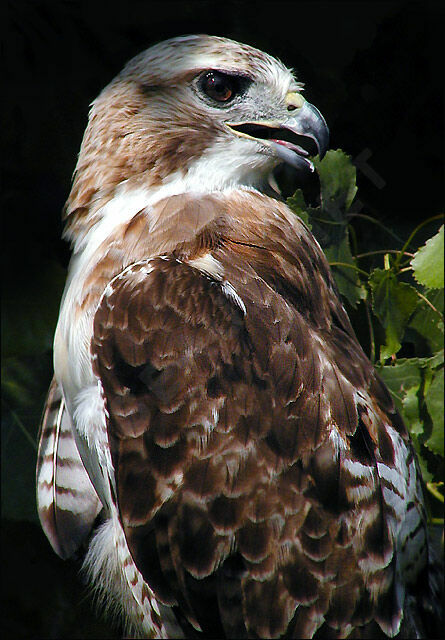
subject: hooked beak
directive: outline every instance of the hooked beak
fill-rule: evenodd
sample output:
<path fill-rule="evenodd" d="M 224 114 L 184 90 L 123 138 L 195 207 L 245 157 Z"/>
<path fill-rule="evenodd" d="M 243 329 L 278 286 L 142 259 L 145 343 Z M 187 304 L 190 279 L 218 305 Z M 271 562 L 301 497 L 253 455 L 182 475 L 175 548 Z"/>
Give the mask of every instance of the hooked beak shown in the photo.
<path fill-rule="evenodd" d="M 282 121 L 273 120 L 246 121 L 238 123 L 227 123 L 230 129 L 239 136 L 259 140 L 271 149 L 274 155 L 297 169 L 308 169 L 314 172 L 314 167 L 308 156 L 319 155 L 320 159 L 325 155 L 329 142 L 329 130 L 321 113 L 311 104 L 305 101 L 299 94 L 297 100 L 292 101 L 295 113 Z M 294 96 L 298 94 L 288 94 Z"/>

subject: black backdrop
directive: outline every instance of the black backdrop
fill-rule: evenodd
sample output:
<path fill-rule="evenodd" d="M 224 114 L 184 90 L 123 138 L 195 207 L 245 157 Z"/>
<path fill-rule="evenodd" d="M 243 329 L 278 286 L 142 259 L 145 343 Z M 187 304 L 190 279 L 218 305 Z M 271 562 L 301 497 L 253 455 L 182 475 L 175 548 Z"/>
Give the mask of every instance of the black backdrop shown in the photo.
<path fill-rule="evenodd" d="M 356 160 L 362 210 L 395 227 L 408 229 L 443 209 L 443 9 L 438 2 L 194 2 L 148 1 L 112 3 L 37 0 L 6 2 L 3 24 L 4 61 L 2 106 L 4 111 L 2 168 L 3 182 L 3 359 L 6 381 L 2 465 L 3 548 L 6 608 L 1 616 L 7 637 L 40 638 L 112 637 L 106 625 L 93 623 L 88 600 L 76 577 L 75 565 L 58 562 L 36 525 L 33 482 L 35 453 L 22 430 L 35 437 L 45 389 L 51 377 L 51 338 L 69 253 L 61 238 L 60 212 L 70 189 L 70 182 L 90 103 L 130 57 L 159 40 L 187 33 L 209 33 L 241 40 L 280 57 L 306 84 L 306 97 L 322 111 L 331 129 L 331 148 L 341 147 Z"/>

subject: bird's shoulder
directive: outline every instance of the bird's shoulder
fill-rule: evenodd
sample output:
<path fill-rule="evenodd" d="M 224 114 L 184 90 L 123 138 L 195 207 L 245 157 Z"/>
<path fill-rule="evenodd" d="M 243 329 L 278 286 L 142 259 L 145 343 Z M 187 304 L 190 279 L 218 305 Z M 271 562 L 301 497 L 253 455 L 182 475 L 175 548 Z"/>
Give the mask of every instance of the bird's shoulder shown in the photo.
<path fill-rule="evenodd" d="M 405 429 L 388 394 L 355 339 L 321 251 L 308 230 L 282 204 L 253 199 L 230 213 L 204 217 L 200 232 L 167 255 L 143 259 L 128 266 L 108 284 L 96 313 L 92 348 L 95 370 L 104 391 L 120 515 L 130 550 L 141 573 L 164 604 L 179 604 L 194 628 L 211 629 L 214 619 L 233 634 L 245 633 L 247 628 L 266 637 L 283 632 L 291 623 L 285 612 L 295 611 L 295 602 L 302 604 L 293 622 L 304 634 L 312 634 L 322 618 L 334 627 L 376 620 L 385 631 L 392 634 L 400 621 L 402 603 L 395 602 L 396 540 L 408 509 L 423 535 L 415 541 L 420 564 L 424 563 L 424 519 L 412 450 Z M 229 593 L 236 589 L 245 604 L 232 619 Z M 264 610 L 257 607 L 258 600 L 271 603 Z M 399 544 L 409 547 L 412 543 L 408 536 Z M 285 605 L 274 609 L 274 600 Z"/>

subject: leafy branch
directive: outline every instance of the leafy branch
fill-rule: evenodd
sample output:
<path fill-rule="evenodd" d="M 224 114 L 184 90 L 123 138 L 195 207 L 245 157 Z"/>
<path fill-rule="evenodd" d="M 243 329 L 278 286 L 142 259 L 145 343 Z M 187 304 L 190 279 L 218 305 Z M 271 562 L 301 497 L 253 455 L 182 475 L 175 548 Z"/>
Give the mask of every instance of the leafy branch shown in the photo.
<path fill-rule="evenodd" d="M 350 158 L 341 150 L 328 152 L 323 160 L 315 159 L 321 185 L 321 206 L 312 208 L 306 205 L 303 194 L 299 189 L 287 202 L 311 229 L 321 245 L 332 268 L 338 288 L 349 310 L 352 323 L 362 342 L 369 342 L 369 355 L 389 389 L 400 412 L 412 435 L 428 490 L 435 499 L 443 501 L 442 484 L 444 447 L 443 428 L 444 424 L 443 401 L 444 358 L 443 343 L 444 323 L 443 276 L 444 226 L 437 227 L 444 215 L 435 215 L 417 225 L 404 241 L 396 232 L 366 213 L 356 213 L 350 210 L 356 194 L 356 170 Z M 387 248 L 373 247 L 368 230 L 363 233 L 363 225 L 370 225 L 381 231 L 394 245 Z M 415 241 L 429 229 L 431 236 L 424 242 Z M 363 326 L 368 327 L 368 337 L 363 340 Z M 366 246 L 360 247 L 360 239 L 365 236 Z"/>

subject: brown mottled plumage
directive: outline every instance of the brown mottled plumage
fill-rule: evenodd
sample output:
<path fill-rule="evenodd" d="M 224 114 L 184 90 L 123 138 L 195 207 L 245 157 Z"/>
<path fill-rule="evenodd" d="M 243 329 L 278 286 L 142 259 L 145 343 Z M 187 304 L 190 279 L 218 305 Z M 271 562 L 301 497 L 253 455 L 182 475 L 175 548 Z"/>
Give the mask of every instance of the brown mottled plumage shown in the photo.
<path fill-rule="evenodd" d="M 94 103 L 67 205 L 67 234 L 74 244 L 74 255 L 55 340 L 55 378 L 44 418 L 37 479 L 41 522 L 57 553 L 67 556 L 87 542 L 84 568 L 106 604 L 126 617 L 138 637 L 268 638 L 425 637 L 434 628 L 437 606 L 419 471 L 410 439 L 387 391 L 358 344 L 336 289 L 327 261 L 312 234 L 267 185 L 272 169 L 284 160 L 301 172 L 312 169 L 298 135 L 312 138 L 323 153 L 328 130 L 320 114 L 300 97 L 301 87 L 282 64 L 258 50 L 221 38 L 191 36 L 164 42 L 132 60 Z M 59 474 L 58 464 L 74 472 Z M 93 524 L 101 507 L 100 525 Z"/>

